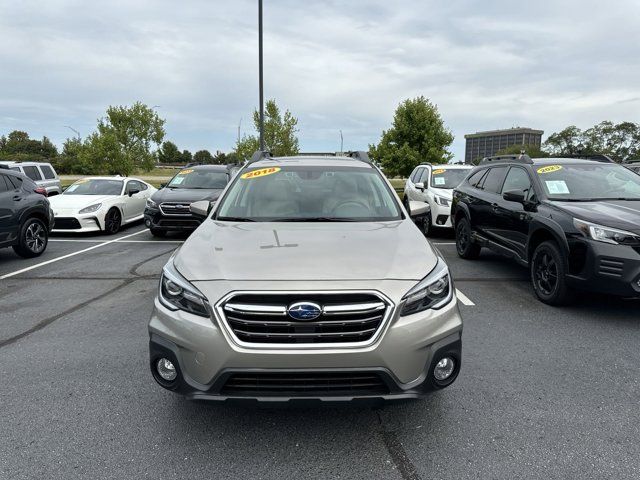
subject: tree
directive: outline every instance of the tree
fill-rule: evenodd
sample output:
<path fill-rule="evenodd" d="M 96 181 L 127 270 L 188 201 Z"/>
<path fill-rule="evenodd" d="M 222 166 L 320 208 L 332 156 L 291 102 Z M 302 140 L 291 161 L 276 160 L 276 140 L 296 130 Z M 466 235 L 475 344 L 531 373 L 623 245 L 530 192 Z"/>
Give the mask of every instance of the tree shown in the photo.
<path fill-rule="evenodd" d="M 3 136 L 0 139 L 0 158 L 9 160 L 30 161 L 40 161 L 54 159 L 58 154 L 57 149 L 53 143 L 45 136 L 40 140 L 31 139 L 27 132 L 15 130 L 9 133 L 7 137 Z"/>
<path fill-rule="evenodd" d="M 544 158 L 549 156 L 549 154 L 541 149 L 540 146 L 531 144 L 526 144 L 524 145 L 513 145 L 497 152 L 497 155 L 520 154 L 522 151 L 530 157 L 533 158 Z"/>
<path fill-rule="evenodd" d="M 298 119 L 287 109 L 283 116 L 275 101 L 272 99 L 266 102 L 265 110 L 264 129 L 264 137 L 265 149 L 275 156 L 289 156 L 299 154 L 299 143 L 296 135 Z M 253 153 L 259 149 L 259 137 L 255 135 L 245 135 L 236 145 L 234 152 L 238 158 L 243 160 L 251 157 Z M 260 123 L 260 113 L 255 109 L 253 116 L 255 130 L 259 133 Z"/>
<path fill-rule="evenodd" d="M 559 132 L 551 134 L 544 144 L 544 149 L 554 156 L 581 154 L 585 155 L 598 154 L 606 154 L 618 161 L 623 161 L 637 158 L 640 154 L 640 124 L 629 122 L 623 122 L 616 124 L 610 121 L 604 121 L 584 131 L 575 126 L 568 127 Z"/>
<path fill-rule="evenodd" d="M 190 151 L 185 149 L 181 154 L 180 157 L 180 162 L 185 164 L 189 163 L 193 161 L 193 159 L 192 155 Z"/>
<path fill-rule="evenodd" d="M 214 155 L 212 163 L 215 164 L 220 165 L 233 164 L 240 163 L 240 160 L 236 152 L 226 153 L 217 150 L 215 155 Z"/>
<path fill-rule="evenodd" d="M 110 106 L 107 110 L 107 116 L 98 121 L 97 131 L 88 136 L 80 153 L 80 157 L 92 163 L 100 164 L 97 169 L 109 174 L 129 175 L 135 169 L 150 170 L 156 164 L 157 152 L 151 148 L 157 148 L 161 143 L 165 134 L 164 125 L 165 121 L 159 117 L 154 110 L 139 101 L 130 107 L 124 106 Z"/>
<path fill-rule="evenodd" d="M 407 99 L 398 106 L 395 112 L 392 126 L 389 130 L 383 131 L 380 142 L 376 145 L 369 145 L 369 155 L 379 162 L 388 176 L 398 176 L 407 177 L 419 162 L 427 162 L 438 164 L 447 162 L 453 157 L 448 149 L 454 138 L 450 130 L 446 128 L 436 106 L 423 96 L 412 99 Z"/>
<path fill-rule="evenodd" d="M 193 157 L 193 161 L 200 163 L 206 164 L 210 164 L 213 163 L 213 159 L 214 159 L 213 155 L 207 150 L 200 150 L 195 153 Z"/>
<path fill-rule="evenodd" d="M 158 159 L 160 163 L 170 164 L 181 163 L 181 154 L 177 146 L 173 142 L 169 141 L 164 141 L 158 152 Z"/>
<path fill-rule="evenodd" d="M 57 157 L 53 163 L 57 172 L 61 174 L 72 174 L 87 175 L 104 173 L 106 172 L 98 170 L 101 164 L 96 164 L 86 155 L 82 152 L 84 145 L 79 138 L 67 138 L 63 145 L 62 153 Z"/>

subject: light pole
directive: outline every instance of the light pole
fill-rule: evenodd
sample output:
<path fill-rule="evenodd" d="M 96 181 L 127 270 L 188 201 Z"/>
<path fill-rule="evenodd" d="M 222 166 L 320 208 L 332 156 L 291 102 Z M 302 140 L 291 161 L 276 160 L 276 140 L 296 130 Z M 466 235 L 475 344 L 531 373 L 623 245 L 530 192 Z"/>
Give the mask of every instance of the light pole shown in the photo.
<path fill-rule="evenodd" d="M 259 41 L 259 92 L 260 114 L 259 136 L 260 140 L 260 151 L 265 151 L 264 138 L 264 107 L 263 84 L 263 11 L 263 5 L 262 0 L 258 0 Z"/>
<path fill-rule="evenodd" d="M 71 130 L 77 135 L 77 139 L 80 140 L 81 138 L 80 134 L 77 130 L 70 126 L 66 125 L 65 126 L 65 127 Z"/>
<path fill-rule="evenodd" d="M 340 137 L 341 141 L 340 146 L 340 153 L 344 152 L 343 151 L 343 135 L 342 130 L 338 131 L 340 132 Z"/>

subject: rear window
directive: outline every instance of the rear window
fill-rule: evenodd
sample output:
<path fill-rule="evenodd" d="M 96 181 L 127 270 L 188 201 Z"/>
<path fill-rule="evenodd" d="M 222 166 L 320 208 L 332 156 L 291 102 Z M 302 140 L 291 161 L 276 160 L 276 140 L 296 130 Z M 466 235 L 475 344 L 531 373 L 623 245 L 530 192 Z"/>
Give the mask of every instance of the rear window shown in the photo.
<path fill-rule="evenodd" d="M 51 167 L 47 165 L 41 165 L 40 168 L 45 179 L 55 179 L 55 173 Z"/>
<path fill-rule="evenodd" d="M 472 187 L 479 188 L 479 184 L 480 185 L 483 178 L 487 172 L 487 170 L 486 169 L 482 169 L 472 175 L 468 178 L 468 182 Z"/>
<path fill-rule="evenodd" d="M 23 178 L 22 178 L 15 176 L 6 176 L 7 180 L 12 184 L 14 189 L 18 189 L 22 187 L 23 182 Z M 29 181 L 31 180 L 26 180 Z"/>
<path fill-rule="evenodd" d="M 0 175 L 0 193 L 2 193 L 13 189 L 13 187 L 9 182 L 4 175 Z"/>
<path fill-rule="evenodd" d="M 24 166 L 22 167 L 26 176 L 33 180 L 42 180 L 42 176 L 41 176 L 40 172 L 36 166 Z"/>

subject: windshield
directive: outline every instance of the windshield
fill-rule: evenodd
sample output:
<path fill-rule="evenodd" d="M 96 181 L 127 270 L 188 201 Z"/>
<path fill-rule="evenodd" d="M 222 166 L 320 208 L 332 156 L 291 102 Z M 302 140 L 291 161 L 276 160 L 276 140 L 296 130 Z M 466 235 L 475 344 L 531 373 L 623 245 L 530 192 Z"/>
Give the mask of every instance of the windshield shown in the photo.
<path fill-rule="evenodd" d="M 552 165 L 536 168 L 536 172 L 547 195 L 553 200 L 582 201 L 610 199 L 640 200 L 640 176 L 619 165 L 608 163 L 590 162 L 586 164 Z"/>
<path fill-rule="evenodd" d="M 195 189 L 224 189 L 228 180 L 228 176 L 226 172 L 201 169 L 184 169 L 174 176 L 167 185 L 170 188 Z"/>
<path fill-rule="evenodd" d="M 434 170 L 432 173 L 431 182 L 431 186 L 435 188 L 452 189 L 456 188 L 466 177 L 471 169 L 464 169 L 460 168 L 456 169 L 448 169 L 440 168 Z"/>
<path fill-rule="evenodd" d="M 251 221 L 373 221 L 397 220 L 401 218 L 399 209 L 388 186 L 379 173 L 375 169 L 351 167 L 296 166 L 285 166 L 255 169 L 243 172 L 235 181 L 220 205 L 217 216 L 218 220 Z"/>
<path fill-rule="evenodd" d="M 101 179 L 81 179 L 68 187 L 63 193 L 63 195 L 120 195 L 123 187 L 123 180 Z"/>

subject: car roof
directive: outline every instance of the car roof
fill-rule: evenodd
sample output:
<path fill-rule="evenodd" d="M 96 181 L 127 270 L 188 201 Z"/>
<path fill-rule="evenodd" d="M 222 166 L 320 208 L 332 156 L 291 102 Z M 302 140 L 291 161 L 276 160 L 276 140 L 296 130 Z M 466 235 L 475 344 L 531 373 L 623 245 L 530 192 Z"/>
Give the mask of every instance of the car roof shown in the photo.
<path fill-rule="evenodd" d="M 10 160 L 6 161 L 0 161 L 0 164 L 6 165 L 17 166 L 27 166 L 46 165 L 50 166 L 52 165 L 48 162 L 24 161 L 15 161 Z"/>
<path fill-rule="evenodd" d="M 568 164 L 585 165 L 597 163 L 601 164 L 604 163 L 606 164 L 610 162 L 600 160 L 590 159 L 555 157 L 550 158 L 532 158 L 533 164 L 536 165 L 563 164 Z"/>
<path fill-rule="evenodd" d="M 190 169 L 197 170 L 205 170 L 216 171 L 227 172 L 230 168 L 226 165 L 216 165 L 209 164 L 205 165 L 195 165 L 190 167 L 186 167 L 180 170 Z"/>
<path fill-rule="evenodd" d="M 85 177 L 82 177 L 75 181 L 84 180 L 119 180 L 123 181 L 130 180 L 134 180 L 139 181 L 145 183 L 149 183 L 137 178 L 133 177 L 111 176 L 89 176 Z"/>
<path fill-rule="evenodd" d="M 304 156 L 277 157 L 269 158 L 264 158 L 258 161 L 248 164 L 246 168 L 264 168 L 276 166 L 315 166 L 338 167 L 353 167 L 366 169 L 371 168 L 370 164 L 359 159 L 348 157 L 320 156 Z"/>

